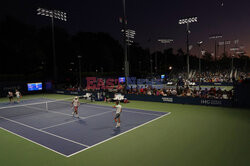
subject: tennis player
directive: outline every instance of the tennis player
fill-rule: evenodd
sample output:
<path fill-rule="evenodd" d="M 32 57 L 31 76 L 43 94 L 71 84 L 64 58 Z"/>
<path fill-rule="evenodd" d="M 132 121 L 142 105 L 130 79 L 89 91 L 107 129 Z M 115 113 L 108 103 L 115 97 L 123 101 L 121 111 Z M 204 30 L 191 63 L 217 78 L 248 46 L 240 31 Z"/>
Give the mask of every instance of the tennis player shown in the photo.
<path fill-rule="evenodd" d="M 8 94 L 8 96 L 10 103 L 13 101 L 13 92 L 9 91 Z"/>
<path fill-rule="evenodd" d="M 80 103 L 77 96 L 73 99 L 72 104 L 73 110 L 72 115 L 73 117 L 76 113 L 76 116 L 75 117 L 79 118 L 78 112 L 78 108 L 80 105 Z"/>
<path fill-rule="evenodd" d="M 22 96 L 20 92 L 21 91 L 16 90 L 15 94 L 17 99 L 18 104 L 20 101 L 20 99 Z"/>
<path fill-rule="evenodd" d="M 120 105 L 118 100 L 116 101 L 116 105 L 112 107 L 116 108 L 116 112 L 115 117 L 114 119 L 117 124 L 116 123 L 116 128 L 120 127 L 120 121 L 121 123 L 120 118 L 120 117 L 122 110 L 122 106 Z"/>

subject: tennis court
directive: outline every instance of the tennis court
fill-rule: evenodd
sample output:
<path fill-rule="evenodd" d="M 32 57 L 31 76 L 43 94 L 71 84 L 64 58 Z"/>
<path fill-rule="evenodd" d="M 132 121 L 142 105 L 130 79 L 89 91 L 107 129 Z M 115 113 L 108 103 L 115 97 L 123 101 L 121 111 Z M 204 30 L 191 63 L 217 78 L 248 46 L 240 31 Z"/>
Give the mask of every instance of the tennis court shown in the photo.
<path fill-rule="evenodd" d="M 120 135 L 128 132 L 171 113 L 169 112 L 148 111 L 137 109 L 124 108 L 121 117 L 121 128 L 115 128 L 115 123 L 113 119 L 113 114 L 114 110 L 109 106 L 105 106 L 82 103 L 79 109 L 79 114 L 80 118 L 76 118 L 72 116 L 71 103 L 70 99 L 55 100 L 43 98 L 24 100 L 19 103 L 0 103 L 0 128 L 26 139 L 30 141 L 53 151 L 66 157 L 69 157 L 82 151 L 83 151 L 107 141 Z"/>

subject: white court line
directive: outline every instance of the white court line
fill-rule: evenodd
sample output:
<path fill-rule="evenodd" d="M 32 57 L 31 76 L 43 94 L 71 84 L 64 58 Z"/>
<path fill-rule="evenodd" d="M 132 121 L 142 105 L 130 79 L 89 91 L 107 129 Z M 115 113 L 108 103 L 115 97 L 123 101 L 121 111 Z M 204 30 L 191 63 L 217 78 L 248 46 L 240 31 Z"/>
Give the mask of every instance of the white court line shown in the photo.
<path fill-rule="evenodd" d="M 27 127 L 33 129 L 37 131 L 39 131 L 46 134 L 59 138 L 70 142 L 73 143 L 86 147 L 90 147 L 89 146 L 75 141 L 62 137 L 48 132 L 46 131 L 44 131 L 40 129 L 38 129 L 34 127 L 21 123 L 14 120 L 13 120 L 0 116 L 0 118 L 4 119 L 8 121 L 10 121 L 17 124 Z"/>
<path fill-rule="evenodd" d="M 133 108 L 123 108 L 123 110 L 125 109 L 124 113 L 125 112 L 135 113 L 149 115 L 157 116 L 161 116 L 161 114 L 147 113 L 146 114 L 145 111 L 149 111 L 150 110 L 145 110 L 137 109 L 135 110 L 139 110 L 144 111 L 144 112 L 140 112 L 125 110 L 128 109 L 135 109 Z M 112 106 L 105 106 L 99 105 L 101 106 L 94 104 L 90 104 L 82 103 L 83 105 L 84 106 L 97 108 L 102 109 L 109 110 L 113 108 Z M 62 100 L 62 102 L 68 102 L 63 100 Z M 165 112 L 160 112 L 163 113 Z M 81 108 L 80 106 L 79 108 Z"/>
<path fill-rule="evenodd" d="M 77 121 L 79 121 L 79 119 L 74 119 L 76 120 L 72 120 L 67 122 L 61 123 L 54 125 L 42 128 L 39 129 L 42 130 L 43 130 L 55 127 L 63 125 Z"/>
<path fill-rule="evenodd" d="M 40 102 L 38 103 L 31 103 L 27 104 L 15 105 L 3 107 L 0 107 L 0 109 L 4 109 L 13 108 L 18 108 L 19 107 L 32 105 L 37 104 L 45 104 L 45 102 Z"/>
<path fill-rule="evenodd" d="M 66 157 L 68 156 L 55 150 L 43 145 L 36 142 L 30 139 L 25 137 L 13 132 L 1 127 L 0 128 L 1 129 L 12 134 L 24 139 L 33 143 L 47 149 L 52 151 L 56 153 L 65 157 Z"/>
<path fill-rule="evenodd" d="M 129 111 L 125 111 L 127 112 L 138 113 L 151 115 L 155 115 L 160 116 L 150 121 L 146 122 L 145 123 L 135 127 L 131 129 L 117 135 L 109 138 L 91 146 L 85 145 L 78 142 L 76 142 L 60 136 L 47 132 L 40 129 L 35 128 L 13 120 L 6 118 L 0 116 L 0 118 L 11 121 L 18 124 L 22 125 L 47 134 L 60 138 L 83 146 L 87 148 L 84 149 L 69 155 L 66 155 L 56 151 L 38 143 L 33 141 L 29 139 L 19 135 L 1 127 L 0 128 L 13 134 L 30 141 L 34 143 L 52 151 L 56 152 L 56 153 L 66 157 L 70 157 L 86 150 L 94 147 L 98 145 L 108 141 L 124 134 L 136 129 L 145 125 L 161 118 L 170 114 L 171 114 L 171 112 L 167 112 L 169 113 L 163 115 L 147 113 L 137 112 Z M 111 111 L 106 111 L 102 113 L 94 115 L 88 116 L 89 117 L 99 116 L 100 114 L 104 114 L 113 111 L 108 108 L 104 108 L 109 110 Z M 87 105 L 88 106 L 99 108 L 102 109 L 100 108 L 104 109 L 103 108 L 102 106 Z M 21 105 L 23 106 L 27 106 L 27 104 L 25 105 Z M 11 107 L 7 107 L 5 108 L 9 108 Z M 68 115 L 70 114 L 66 114 L 64 115 Z M 31 105 L 33 104 L 28 104 Z M 14 105 L 13 107 L 15 107 Z M 54 110 L 53 112 L 55 112 Z M 57 111 L 56 113 L 58 113 Z"/>
<path fill-rule="evenodd" d="M 129 109 L 142 111 L 147 112 L 155 112 L 166 113 L 162 111 L 156 111 L 148 110 L 144 110 L 140 108 L 134 108 L 136 107 L 131 108 L 127 107 L 129 108 L 123 108 L 125 109 Z M 104 105 L 92 103 L 84 103 L 82 104 L 86 104 L 90 106 L 92 105 L 93 106 L 100 107 L 104 107 L 109 108 L 113 106 L 108 105 Z"/>
<path fill-rule="evenodd" d="M 161 116 L 160 114 L 148 113 L 139 112 L 126 110 L 126 108 L 124 108 L 123 111 L 125 112 L 134 113 L 147 115 L 160 116 Z M 111 112 L 113 111 L 109 109 L 113 109 L 113 107 L 108 108 L 104 107 L 104 108 L 101 106 L 97 107 L 99 106 L 89 105 L 83 105 L 85 106 L 97 108 L 102 109 L 109 110 Z M 47 110 L 47 112 L 55 113 L 69 116 L 73 116 L 70 114 L 68 114 L 55 111 Z M 43 109 L 33 107 L 29 107 L 25 105 L 25 107 L 26 107 L 39 110 L 45 110 Z M 79 111 L 81 108 L 82 107 L 79 107 Z M 97 115 L 98 117 L 98 114 Z"/>
<path fill-rule="evenodd" d="M 73 116 L 70 114 L 68 114 L 56 111 L 48 110 L 40 108 L 28 106 L 25 106 L 25 107 L 34 109 L 46 112 L 51 112 L 52 113 L 64 115 L 69 116 Z"/>
<path fill-rule="evenodd" d="M 19 104 L 23 102 L 24 101 L 31 101 L 31 102 L 35 100 L 42 100 L 40 99 L 45 100 L 47 100 L 45 101 L 43 102 L 45 102 L 48 100 L 51 100 L 49 101 L 54 100 L 52 101 L 56 100 L 54 99 L 55 100 L 41 97 L 36 97 L 38 98 L 33 98 L 21 99 L 19 103 Z M 9 101 L 2 101 L 4 102 L 0 102 L 0 104 L 4 103 L 8 104 L 6 103 L 10 104 L 14 104 L 12 103 L 7 102 Z M 15 100 L 14 100 L 14 103 L 18 102 Z M 68 99 L 67 97 L 66 99 Z M 72 99 L 73 99 L 73 98 L 72 97 Z"/>
<path fill-rule="evenodd" d="M 148 113 L 139 112 L 126 110 L 126 108 L 123 108 L 124 112 L 136 113 L 139 114 L 151 115 L 156 116 L 162 116 L 160 114 Z M 101 109 L 110 110 L 111 112 L 110 108 L 111 109 L 114 107 L 108 108 L 100 108 L 103 106 L 97 107 L 99 106 L 95 106 L 90 104 L 91 105 L 84 105 L 86 106 L 93 107 Z"/>
<path fill-rule="evenodd" d="M 124 112 L 134 113 L 147 115 L 158 116 L 162 116 L 160 114 L 146 113 L 141 112 L 131 111 L 125 110 Z M 125 109 L 126 109 L 126 108 L 125 107 Z"/>
<path fill-rule="evenodd" d="M 93 117 L 102 115 L 107 113 L 111 113 L 108 111 L 106 111 L 101 113 L 93 115 L 92 115 L 85 117 L 79 117 L 79 119 L 74 120 L 62 123 L 51 126 L 46 127 L 39 129 L 42 130 L 43 130 L 51 128 L 56 127 L 70 123 L 77 121 L 80 119 L 87 119 Z"/>
<path fill-rule="evenodd" d="M 117 135 L 109 138 L 98 143 L 88 147 L 84 149 L 79 151 L 67 156 L 68 157 L 70 157 L 79 153 L 87 150 L 103 143 L 113 139 L 127 133 L 132 131 L 147 124 L 148 124 L 161 118 L 171 114 L 171 112 L 169 112 L 161 116 L 149 121 L 142 124 L 131 129 Z"/>
<path fill-rule="evenodd" d="M 85 104 L 82 106 L 92 107 L 96 108 L 103 109 L 111 111 L 110 109 L 114 108 L 113 107 L 107 108 L 109 106 L 100 106 L 102 105 L 98 106 L 100 105 L 89 104 Z M 132 109 L 130 108 L 123 108 L 124 112 L 127 112 L 141 114 L 150 115 L 157 116 L 161 116 L 160 114 L 148 113 L 140 112 L 125 110 L 128 109 Z M 64 104 L 68 104 L 68 102 L 68 101 L 62 100 L 59 101 L 62 102 L 67 102 L 67 103 Z M 56 113 L 58 112 L 54 111 L 52 111 Z M 146 110 L 141 110 L 144 111 L 148 111 Z M 140 110 L 142 109 L 138 109 L 136 110 Z M 80 106 L 79 109 L 81 108 Z M 68 115 L 70 114 L 65 114 Z"/>
<path fill-rule="evenodd" d="M 106 111 L 98 114 L 91 115 L 86 117 L 82 117 L 85 119 L 97 116 L 102 115 L 108 113 L 110 113 L 110 111 Z"/>
<path fill-rule="evenodd" d="M 27 106 L 41 104 L 51 103 L 60 102 L 64 102 L 70 99 L 74 99 L 72 98 L 66 98 L 62 99 L 54 100 L 48 99 L 49 101 L 38 102 L 36 103 L 37 102 L 32 103 L 24 104 L 26 103 L 22 104 L 14 105 L 2 107 L 0 107 L 0 109 L 13 108 L 18 107 L 16 108 L 23 106 Z M 70 101 L 69 102 L 70 104 Z"/>

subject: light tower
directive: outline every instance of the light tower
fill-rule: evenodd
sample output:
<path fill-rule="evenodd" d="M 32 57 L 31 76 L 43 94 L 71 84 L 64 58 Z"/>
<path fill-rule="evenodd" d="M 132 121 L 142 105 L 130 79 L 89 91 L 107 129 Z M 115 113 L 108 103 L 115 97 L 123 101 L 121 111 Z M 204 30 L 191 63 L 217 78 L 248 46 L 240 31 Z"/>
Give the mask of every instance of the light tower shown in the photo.
<path fill-rule="evenodd" d="M 189 17 L 191 18 L 180 19 L 179 22 L 180 26 L 182 24 L 186 24 L 187 26 L 186 31 L 187 39 L 186 43 L 187 53 L 187 78 L 189 75 L 190 68 L 189 65 L 189 34 L 191 33 L 189 28 L 189 24 L 192 23 L 197 22 L 198 18 L 196 17 Z"/>
<path fill-rule="evenodd" d="M 56 83 L 58 78 L 57 77 L 57 72 L 56 55 L 55 45 L 54 24 L 54 19 L 58 19 L 59 20 L 67 22 L 65 21 L 67 21 L 67 17 L 66 13 L 61 11 L 55 10 L 51 10 L 42 8 L 38 8 L 37 11 L 37 15 L 39 15 L 49 17 L 51 18 L 52 34 L 52 44 L 53 58 L 54 74 L 54 80 L 56 85 Z"/>

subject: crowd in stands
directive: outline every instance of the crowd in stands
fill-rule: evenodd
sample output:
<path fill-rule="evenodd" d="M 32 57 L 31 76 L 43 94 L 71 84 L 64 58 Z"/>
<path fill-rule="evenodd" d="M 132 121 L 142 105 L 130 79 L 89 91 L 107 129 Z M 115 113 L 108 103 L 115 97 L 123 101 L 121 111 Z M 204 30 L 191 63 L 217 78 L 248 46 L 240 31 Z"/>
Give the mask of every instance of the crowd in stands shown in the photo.
<path fill-rule="evenodd" d="M 218 72 L 214 73 L 208 72 L 204 72 L 200 74 L 195 74 L 195 77 L 194 77 L 190 80 L 194 82 L 199 82 L 199 77 L 201 81 L 202 82 L 230 82 L 233 80 L 230 78 L 230 74 L 226 72 Z"/>
<path fill-rule="evenodd" d="M 194 77 L 190 80 L 194 82 L 199 82 L 199 77 L 201 80 L 201 82 L 224 82 L 228 83 L 229 82 L 233 82 L 234 80 L 242 82 L 241 81 L 246 78 L 246 73 L 240 72 L 236 74 L 233 77 L 231 73 L 225 72 L 214 72 L 216 73 L 208 72 L 204 72 L 200 74 L 195 74 L 195 77 Z"/>
<path fill-rule="evenodd" d="M 200 74 L 196 71 L 191 71 L 189 75 L 189 81 L 192 82 L 200 82 L 198 81 L 205 82 L 218 82 L 223 83 L 221 82 L 228 83 L 235 81 L 241 82 L 248 77 L 249 77 L 249 73 L 243 72 L 238 72 L 237 70 L 235 71 L 226 71 L 214 72 L 206 71 L 208 72 L 203 72 Z M 186 78 L 186 76 L 185 72 L 181 72 L 183 73 L 177 73 L 172 75 L 169 79 L 171 81 L 176 81 L 181 78 Z"/>
<path fill-rule="evenodd" d="M 219 87 L 207 86 L 200 89 L 197 83 L 200 79 L 202 83 L 232 83 L 233 81 L 240 82 L 249 77 L 249 73 L 233 71 L 211 72 L 203 72 L 200 74 L 195 71 L 191 71 L 188 79 L 183 79 L 188 77 L 186 77 L 185 72 L 174 74 L 170 77 L 165 80 L 165 84 L 169 81 L 173 81 L 172 86 L 165 86 L 159 88 L 153 87 L 152 85 L 146 84 L 143 86 L 139 85 L 135 86 L 131 86 L 127 91 L 127 94 L 149 95 L 162 96 L 169 96 L 188 97 L 192 97 L 197 98 L 195 97 L 210 99 L 233 99 L 233 90 L 223 89 Z M 105 92 L 119 93 L 124 94 L 125 92 L 125 88 L 124 84 L 116 86 L 112 89 L 106 89 Z M 71 86 L 65 89 L 72 91 L 81 91 L 85 90 L 76 85 L 75 86 Z M 191 82 L 196 82 L 196 86 L 192 86 Z M 89 92 L 94 92 L 97 90 L 90 89 Z M 177 82 L 183 82 L 180 84 Z"/>
<path fill-rule="evenodd" d="M 182 87 L 172 88 L 167 88 L 157 89 L 149 87 L 143 88 L 144 87 L 138 88 L 132 88 L 128 90 L 128 94 L 140 94 L 147 95 L 166 96 L 170 96 L 189 97 L 197 97 L 211 99 L 232 99 L 233 94 L 232 90 L 221 90 L 220 88 L 216 89 L 217 88 L 213 87 L 209 89 L 205 88 L 206 89 L 199 89 L 181 86 Z"/>

